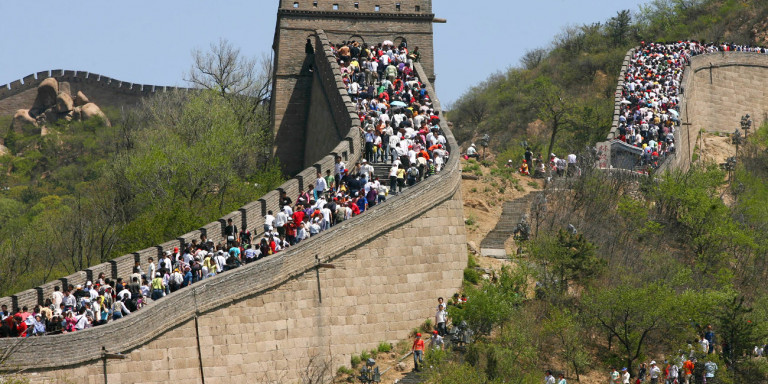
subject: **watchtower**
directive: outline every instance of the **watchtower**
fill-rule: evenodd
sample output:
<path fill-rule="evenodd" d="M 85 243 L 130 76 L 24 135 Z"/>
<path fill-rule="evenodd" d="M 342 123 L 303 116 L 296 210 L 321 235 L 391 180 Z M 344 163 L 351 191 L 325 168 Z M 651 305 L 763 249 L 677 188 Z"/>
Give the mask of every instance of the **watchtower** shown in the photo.
<path fill-rule="evenodd" d="M 432 0 L 280 0 L 273 46 L 274 53 L 274 72 L 271 102 L 271 112 L 274 136 L 275 153 L 283 165 L 285 172 L 291 174 L 319 159 L 309 158 L 312 153 L 322 153 L 323 151 L 306 151 L 308 137 L 317 135 L 306 135 L 310 128 L 308 119 L 315 81 L 312 70 L 315 56 L 305 51 L 307 39 L 311 38 L 314 45 L 316 30 L 323 29 L 332 45 L 353 40 L 369 46 L 390 40 L 397 44 L 405 41 L 409 49 L 420 48 L 422 65 L 430 80 L 434 82 L 433 29 L 432 23 L 438 21 L 432 13 Z M 323 47 L 312 47 L 317 50 Z"/>

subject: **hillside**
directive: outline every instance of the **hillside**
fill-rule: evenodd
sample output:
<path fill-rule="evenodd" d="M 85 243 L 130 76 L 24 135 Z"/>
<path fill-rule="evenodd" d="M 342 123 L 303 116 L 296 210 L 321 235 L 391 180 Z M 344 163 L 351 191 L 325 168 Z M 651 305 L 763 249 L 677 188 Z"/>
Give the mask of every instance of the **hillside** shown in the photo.
<path fill-rule="evenodd" d="M 457 140 L 465 147 L 486 133 L 491 136 L 493 145 L 499 151 L 515 148 L 518 155 L 522 154 L 519 144 L 524 141 L 533 148 L 534 153 L 546 155 L 554 126 L 558 131 L 553 149 L 556 154 L 576 153 L 604 138 L 611 123 L 616 78 L 626 51 L 644 41 L 671 41 L 695 39 L 704 42 L 725 42 L 754 45 L 768 45 L 767 21 L 768 4 L 755 0 L 742 1 L 728 0 L 655 0 L 636 11 L 623 11 L 601 23 L 568 27 L 552 41 L 551 45 L 527 52 L 519 63 L 490 77 L 477 86 L 470 89 L 454 104 L 449 117 L 454 123 Z"/>
<path fill-rule="evenodd" d="M 582 176 L 545 188 L 546 206 L 532 215 L 539 230 L 532 239 L 514 244 L 522 250 L 500 265 L 478 256 L 479 265 L 496 267 L 494 279 L 485 281 L 467 271 L 463 293 L 470 298 L 467 304 L 448 307 L 452 323 L 466 322 L 477 331 L 477 340 L 462 353 L 428 353 L 427 383 L 540 382 L 544 372 L 563 373 L 569 382 L 604 383 L 613 369 L 628 368 L 634 382 L 642 365 L 656 361 L 661 369 L 696 357 L 695 377 L 704 376 L 705 366 L 718 365 L 715 376 L 720 383 L 767 382 L 768 364 L 764 358 L 752 358 L 754 346 L 762 346 L 768 338 L 768 291 L 762 283 L 767 275 L 765 230 L 768 125 L 762 127 L 737 149 L 726 134 L 703 132 L 696 142 L 693 167 L 687 172 L 675 171 L 646 178 L 600 172 L 582 162 Z M 644 41 L 700 40 L 766 46 L 768 4 L 759 1 L 661 0 L 651 2 L 639 12 L 622 12 L 604 23 L 568 28 L 546 49 L 528 52 L 520 64 L 467 91 L 449 113 L 458 139 L 467 145 L 486 133 L 491 136 L 490 149 L 499 158 L 521 162 L 526 144 L 536 153 L 547 153 L 552 139 L 554 154 L 579 153 L 605 137 L 610 127 L 616 76 L 626 51 Z M 736 169 L 728 173 L 719 166 L 735 154 Z M 702 337 L 711 345 L 711 353 L 702 352 Z M 477 207 L 499 198 L 491 197 Z M 480 167 L 478 175 L 490 170 Z"/>
<path fill-rule="evenodd" d="M 104 108 L 105 119 L 113 123 L 103 126 L 100 119 L 77 121 L 60 112 L 55 116 L 32 109 L 38 118 L 12 124 L 13 116 L 0 116 L 0 137 L 8 150 L 0 159 L 0 295 L 15 293 L 130 252 L 161 243 L 212 221 L 255 199 L 281 183 L 283 177 L 278 164 L 272 160 L 265 149 L 271 146 L 268 125 L 268 112 L 259 98 L 213 91 L 188 92 L 176 90 L 145 97 L 138 105 L 122 108 Z M 251 79 L 251 85 L 262 84 Z"/>

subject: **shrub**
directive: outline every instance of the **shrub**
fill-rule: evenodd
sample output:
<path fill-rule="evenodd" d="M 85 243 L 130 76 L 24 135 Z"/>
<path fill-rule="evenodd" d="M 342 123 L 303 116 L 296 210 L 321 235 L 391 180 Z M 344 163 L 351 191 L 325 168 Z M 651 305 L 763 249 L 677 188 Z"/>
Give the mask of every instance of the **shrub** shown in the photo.
<path fill-rule="evenodd" d="M 385 342 L 381 342 L 378 346 L 377 350 L 381 353 L 387 353 L 391 352 L 393 348 L 392 344 Z"/>
<path fill-rule="evenodd" d="M 352 369 L 348 368 L 345 366 L 340 366 L 337 371 L 337 375 L 355 375 L 355 371 Z"/>
<path fill-rule="evenodd" d="M 479 266 L 474 256 L 470 253 L 468 254 L 468 258 L 467 267 L 469 268 L 473 268 Z"/>
<path fill-rule="evenodd" d="M 480 275 L 478 271 L 473 268 L 466 268 L 464 271 L 464 281 L 465 281 L 474 285 L 479 283 L 480 279 Z"/>
<path fill-rule="evenodd" d="M 361 356 L 353 355 L 352 355 L 350 363 L 351 363 L 352 368 L 356 368 L 361 362 L 362 361 Z"/>
<path fill-rule="evenodd" d="M 433 329 L 432 320 L 430 319 L 426 319 L 422 325 L 421 330 L 422 328 L 422 332 L 427 333 L 431 332 Z"/>
<path fill-rule="evenodd" d="M 360 357 L 361 361 L 367 361 L 370 357 L 371 359 L 371 355 L 369 351 L 363 351 L 362 353 L 361 351 Z"/>

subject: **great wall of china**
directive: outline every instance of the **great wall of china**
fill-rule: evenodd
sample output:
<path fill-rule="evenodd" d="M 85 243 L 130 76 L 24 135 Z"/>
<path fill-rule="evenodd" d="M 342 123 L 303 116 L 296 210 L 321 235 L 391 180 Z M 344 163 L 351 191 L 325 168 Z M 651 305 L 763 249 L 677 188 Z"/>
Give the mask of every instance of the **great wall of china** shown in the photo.
<path fill-rule="evenodd" d="M 23 371 L 32 382 L 57 382 L 73 379 L 95 382 L 165 382 L 179 378 L 201 382 L 298 382 L 303 372 L 329 367 L 329 373 L 348 363 L 350 356 L 384 341 L 395 343 L 432 315 L 432 304 L 436 296 L 449 295 L 459 289 L 467 259 L 460 186 L 459 156 L 452 156 L 443 171 L 359 217 L 285 251 L 176 292 L 119 321 L 71 334 L 24 339 L 0 339 L 4 371 Z M 339 68 L 330 48 L 330 41 L 339 41 L 343 27 L 338 20 L 353 24 L 364 11 L 333 10 L 329 2 L 320 2 L 319 10 L 297 11 L 291 2 L 282 1 L 275 41 L 277 67 L 273 99 L 287 107 L 292 121 L 279 118 L 287 112 L 274 114 L 277 138 L 285 131 L 315 140 L 321 148 L 301 158 L 302 169 L 279 188 L 208 225 L 157 246 L 129 254 L 0 300 L 10 306 L 35 305 L 51 295 L 54 285 L 82 284 L 103 272 L 110 277 L 128 276 L 135 262 L 198 239 L 202 233 L 216 243 L 223 238 L 223 225 L 230 218 L 244 227 L 260 229 L 266 210 L 276 210 L 281 190 L 293 197 L 321 171 L 333 169 L 334 157 L 340 154 L 348 163 L 361 159 L 362 145 L 355 106 L 344 91 Z M 367 18 L 377 26 L 367 28 L 374 33 L 357 32 L 359 37 L 371 40 L 404 38 L 420 42 L 429 55 L 415 70 L 422 80 L 434 78 L 431 54 L 431 1 L 401 2 L 421 12 L 406 15 L 394 13 L 395 4 L 382 4 L 374 17 Z M 78 72 L 53 71 L 15 83 L 0 98 L 11 109 L 47 75 L 63 75 L 59 80 L 104 87 L 117 102 L 133 103 L 141 97 L 166 88 L 131 85 L 115 81 Z M 277 151 L 299 142 L 302 148 L 290 147 L 290 152 L 304 151 L 305 141 L 292 138 L 277 142 Z M 336 32 L 328 33 L 318 28 L 318 18 L 336 26 Z M 441 123 L 451 148 L 459 148 L 445 122 Z M 304 56 L 304 43 L 310 37 L 316 54 Z M 113 105 L 91 89 L 84 91 L 103 104 Z M 437 109 L 441 108 L 432 84 L 426 84 Z M 299 53 L 288 42 L 299 33 Z M 427 24 L 411 36 L 408 32 L 415 23 Z M 301 119 L 289 108 L 298 102 Z M 385 27 L 400 30 L 394 34 L 376 28 Z M 318 268 L 318 263 L 333 264 L 333 269 Z M 294 59 L 303 65 L 291 67 Z M 107 358 L 118 354 L 122 359 Z"/>
<path fill-rule="evenodd" d="M 286 251 L 174 293 L 119 321 L 71 334 L 33 338 L 0 339 L 3 372 L 23 371 L 33 383 L 72 380 L 112 383 L 128 382 L 157 383 L 178 379 L 212 383 L 271 382 L 298 382 L 303 373 L 329 365 L 331 372 L 348 363 L 351 355 L 376 346 L 380 342 L 402 340 L 410 330 L 432 315 L 433 298 L 458 290 L 467 259 L 458 156 L 452 156 L 442 172 L 361 216 Z M 293 197 L 315 177 L 315 172 L 333 168 L 334 155 L 353 163 L 361 157 L 362 147 L 354 104 L 346 94 L 329 43 L 357 37 L 361 40 L 406 39 L 423 50 L 423 63 L 415 67 L 420 78 L 424 80 L 438 110 L 441 106 L 431 83 L 434 79 L 431 0 L 345 2 L 281 0 L 275 37 L 275 72 L 272 102 L 278 156 L 288 157 L 295 176 L 281 187 L 210 224 L 162 244 L 127 255 L 0 300 L 11 307 L 37 304 L 51 295 L 54 285 L 82 284 L 103 272 L 112 278 L 130 274 L 134 262 L 190 242 L 205 233 L 214 243 L 222 239 L 225 222 L 230 218 L 244 227 L 260 229 L 266 211 L 277 209 L 281 190 Z M 763 79 L 768 66 L 768 55 L 720 53 L 694 57 L 685 74 L 681 120 L 688 123 L 677 133 L 681 146 L 701 128 L 730 131 L 731 121 L 746 112 L 762 118 L 767 94 L 754 84 Z M 89 88 L 82 91 L 105 105 L 131 104 L 152 93 L 173 88 L 132 84 L 85 72 L 55 70 L 28 76 L 0 89 L 0 114 L 12 114 L 16 105 L 30 103 L 35 87 L 47 76 Z M 691 155 L 682 146 L 667 167 L 688 168 Z M 459 147 L 445 122 L 440 123 L 455 154 Z M 316 53 L 312 56 L 304 54 L 304 43 L 310 37 Z M 333 264 L 334 269 L 318 268 L 318 263 Z M 614 138 L 615 124 L 607 139 Z"/>

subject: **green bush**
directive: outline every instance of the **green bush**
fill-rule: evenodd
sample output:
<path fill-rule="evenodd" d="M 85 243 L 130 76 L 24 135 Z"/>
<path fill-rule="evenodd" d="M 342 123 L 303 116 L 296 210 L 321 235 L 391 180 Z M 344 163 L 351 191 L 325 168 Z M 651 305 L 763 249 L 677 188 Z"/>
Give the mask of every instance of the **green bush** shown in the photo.
<path fill-rule="evenodd" d="M 361 362 L 362 361 L 361 356 L 356 355 L 352 355 L 351 358 L 350 365 L 351 363 L 352 368 L 356 368 Z"/>
<path fill-rule="evenodd" d="M 468 253 L 468 258 L 467 267 L 469 268 L 473 268 L 479 266 L 474 256 L 470 253 L 469 255 Z"/>
<path fill-rule="evenodd" d="M 433 329 L 432 319 L 426 319 L 422 325 L 421 330 L 423 331 L 421 332 L 427 333 L 431 332 Z"/>
<path fill-rule="evenodd" d="M 352 369 L 348 368 L 345 366 L 340 366 L 337 371 L 337 375 L 355 375 L 356 372 Z"/>
<path fill-rule="evenodd" d="M 362 351 L 360 355 L 360 360 L 363 361 L 367 361 L 370 357 L 371 359 L 371 355 L 369 351 Z"/>
<path fill-rule="evenodd" d="M 393 348 L 392 344 L 386 342 L 382 342 L 378 345 L 378 347 L 377 349 L 379 353 L 387 353 L 391 352 Z"/>
<path fill-rule="evenodd" d="M 481 277 L 479 272 L 473 268 L 467 268 L 465 269 L 464 270 L 464 281 L 469 283 L 475 285 L 479 283 Z"/>

